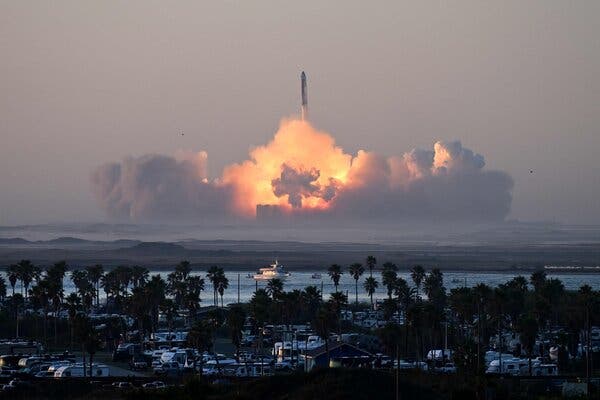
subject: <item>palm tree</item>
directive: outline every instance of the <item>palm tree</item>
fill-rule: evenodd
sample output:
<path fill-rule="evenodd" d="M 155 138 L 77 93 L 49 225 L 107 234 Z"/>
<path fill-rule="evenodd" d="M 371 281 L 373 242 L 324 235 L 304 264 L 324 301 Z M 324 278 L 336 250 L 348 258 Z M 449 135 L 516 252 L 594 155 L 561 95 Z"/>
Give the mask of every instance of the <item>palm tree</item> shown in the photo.
<path fill-rule="evenodd" d="M 283 281 L 277 278 L 273 278 L 268 281 L 266 288 L 267 293 L 270 295 L 273 300 L 276 300 L 280 296 L 283 291 Z"/>
<path fill-rule="evenodd" d="M 598 296 L 597 292 L 594 292 L 588 284 L 581 286 L 577 294 L 577 302 L 579 306 L 578 309 L 584 312 L 583 313 L 582 317 L 586 343 L 583 347 L 587 350 L 585 355 L 586 361 L 586 378 L 589 391 L 590 388 L 590 376 L 592 371 L 591 364 L 592 360 L 591 355 L 591 324 L 591 315 L 593 311 L 592 308 L 598 301 L 597 296 Z"/>
<path fill-rule="evenodd" d="M 544 285 L 546 281 L 546 274 L 544 270 L 536 270 L 531 274 L 530 281 L 536 292 L 540 292 L 541 289 Z"/>
<path fill-rule="evenodd" d="M 394 286 L 394 293 L 397 298 L 400 307 L 405 314 L 406 312 L 413 302 L 415 295 L 415 289 L 409 286 L 405 279 L 401 278 L 397 278 L 396 282 Z"/>
<path fill-rule="evenodd" d="M 335 292 L 330 295 L 329 303 L 332 310 L 336 316 L 338 331 L 339 335 L 341 335 L 341 313 L 342 309 L 348 302 L 347 296 L 344 294 L 339 292 Z"/>
<path fill-rule="evenodd" d="M 27 295 L 31 281 L 39 279 L 40 273 L 40 269 L 32 264 L 30 260 L 21 260 L 17 265 L 17 266 L 22 284 L 22 290 L 24 287 L 25 299 L 27 299 Z"/>
<path fill-rule="evenodd" d="M 32 304 L 33 308 L 37 310 L 41 309 L 43 313 L 43 327 L 44 345 L 47 346 L 47 319 L 50 306 L 50 285 L 47 279 L 45 278 L 40 280 L 37 284 L 30 289 L 30 299 L 32 299 Z"/>
<path fill-rule="evenodd" d="M 318 311 L 315 316 L 312 326 L 318 336 L 325 342 L 325 346 L 327 357 L 327 368 L 329 368 L 330 362 L 329 343 L 331 330 L 334 328 L 334 323 L 336 316 L 331 307 L 327 305 L 323 305 Z"/>
<path fill-rule="evenodd" d="M 68 268 L 65 260 L 54 264 L 46 270 L 46 274 L 45 278 L 48 282 L 48 293 L 50 301 L 53 307 L 54 315 L 54 343 L 57 344 L 58 333 L 57 330 L 57 325 L 64 295 L 63 283 L 64 277 Z"/>
<path fill-rule="evenodd" d="M 342 271 L 341 266 L 337 264 L 332 264 L 328 269 L 328 274 L 333 282 L 335 287 L 335 288 L 336 293 L 338 291 L 338 287 L 342 273 Z"/>
<path fill-rule="evenodd" d="M 92 305 L 95 292 L 94 286 L 90 279 L 86 270 L 74 270 L 71 274 L 71 279 L 78 292 L 81 299 L 85 307 L 87 312 Z"/>
<path fill-rule="evenodd" d="M 355 281 L 355 296 L 356 294 L 355 301 L 357 305 L 358 303 L 358 281 L 364 272 L 364 269 L 361 263 L 355 263 L 350 266 L 349 271 L 350 275 L 352 276 Z"/>
<path fill-rule="evenodd" d="M 185 280 L 190 274 L 192 269 L 191 270 L 191 265 L 189 261 L 183 260 L 185 261 L 181 261 L 175 268 L 174 272 L 179 276 L 181 280 Z"/>
<path fill-rule="evenodd" d="M 125 301 L 127 313 L 133 317 L 137 321 L 139 330 L 142 336 L 146 334 L 146 323 L 152 312 L 152 306 L 151 299 L 147 295 L 147 293 L 143 287 L 134 287 L 130 296 Z"/>
<path fill-rule="evenodd" d="M 527 352 L 529 368 L 529 375 L 532 376 L 532 364 L 531 359 L 537 336 L 539 328 L 537 321 L 532 315 L 523 316 L 517 325 L 517 331 L 519 334 L 521 343 L 526 351 Z"/>
<path fill-rule="evenodd" d="M 6 298 L 7 292 L 6 282 L 4 277 L 2 276 L 0 276 L 0 301 L 2 301 Z"/>
<path fill-rule="evenodd" d="M 199 307 L 201 293 L 204 289 L 204 280 L 199 276 L 189 276 L 186 281 L 185 285 L 187 289 L 186 294 L 184 298 L 185 304 L 189 311 L 189 315 L 194 319 L 196 318 Z"/>
<path fill-rule="evenodd" d="M 65 302 L 68 312 L 69 317 L 70 333 L 70 342 L 69 349 L 72 351 L 74 335 L 74 319 L 81 307 L 81 300 L 79 296 L 75 293 L 71 293 L 65 298 Z"/>
<path fill-rule="evenodd" d="M 112 271 L 115 274 L 119 289 L 118 298 L 123 297 L 127 297 L 128 295 L 129 284 L 132 282 L 132 271 L 131 267 L 125 266 L 118 266 Z"/>
<path fill-rule="evenodd" d="M 217 306 L 217 295 L 218 283 L 220 278 L 223 273 L 223 269 L 216 266 L 212 266 L 208 269 L 207 273 L 207 277 L 212 284 L 213 288 L 213 302 L 214 306 Z"/>
<path fill-rule="evenodd" d="M 229 282 L 227 277 L 223 274 L 219 276 L 219 277 L 217 285 L 217 290 L 221 298 L 221 306 L 223 309 L 223 298 L 224 292 L 228 287 Z"/>
<path fill-rule="evenodd" d="M 142 286 L 148 280 L 149 272 L 147 268 L 139 266 L 133 266 L 131 269 L 131 280 L 134 288 L 135 287 Z"/>
<path fill-rule="evenodd" d="M 373 297 L 373 295 L 378 287 L 378 283 L 376 279 L 371 276 L 367 278 L 366 278 L 364 283 L 364 287 L 367 293 L 370 297 L 372 307 L 374 306 Z"/>
<path fill-rule="evenodd" d="M 306 287 L 302 292 L 301 296 L 301 300 L 308 316 L 309 316 L 309 321 L 315 314 L 322 302 L 320 290 L 316 286 L 312 285 Z"/>
<path fill-rule="evenodd" d="M 389 262 L 383 263 L 382 279 L 382 283 L 387 289 L 388 297 L 391 301 L 397 278 L 397 273 L 398 267 L 394 264 Z"/>
<path fill-rule="evenodd" d="M 112 300 L 113 303 L 119 303 L 119 298 L 120 292 L 119 287 L 119 281 L 116 273 L 114 269 L 104 274 L 101 278 L 101 285 L 106 293 L 107 303 L 108 306 L 109 300 Z M 121 304 L 117 304 L 118 307 Z"/>
<path fill-rule="evenodd" d="M 173 323 L 178 314 L 177 304 L 171 299 L 166 298 L 161 304 L 159 308 L 165 317 L 167 321 L 168 329 L 169 329 L 169 333 L 172 332 L 173 327 Z"/>
<path fill-rule="evenodd" d="M 366 258 L 366 262 L 365 262 L 368 268 L 370 273 L 370 277 L 372 277 L 372 273 L 374 268 L 377 263 L 377 261 L 375 257 L 370 255 Z"/>
<path fill-rule="evenodd" d="M 99 298 L 100 282 L 102 278 L 104 273 L 103 266 L 99 264 L 92 266 L 86 267 L 87 275 L 88 273 L 88 278 L 94 286 L 95 290 L 96 302 L 96 306 L 99 307 Z"/>
<path fill-rule="evenodd" d="M 8 279 L 12 289 L 12 295 L 14 296 L 15 292 L 15 288 L 16 284 L 19 279 L 19 273 L 18 266 L 15 264 L 8 266 L 7 273 Z"/>
<path fill-rule="evenodd" d="M 421 285 L 422 282 L 425 276 L 425 272 L 424 268 L 420 265 L 416 265 L 412 268 L 411 273 L 411 277 L 415 285 L 416 289 L 416 294 L 418 300 L 420 297 L 419 292 Z"/>
<path fill-rule="evenodd" d="M 231 306 L 227 315 L 227 324 L 229 328 L 231 336 L 232 342 L 236 348 L 236 357 L 239 363 L 239 353 L 241 345 L 242 335 L 242 331 L 244 327 L 246 316 L 244 309 L 238 305 L 234 305 L 236 306 Z"/>
<path fill-rule="evenodd" d="M 197 350 L 201 354 L 206 351 L 212 350 L 213 344 L 213 328 L 211 324 L 206 320 L 200 320 L 195 323 L 192 327 L 188 333 L 187 338 L 187 342 L 189 346 Z M 202 374 L 202 364 L 200 367 L 200 374 Z M 199 357 L 199 358 L 202 363 L 202 357 Z"/>
<path fill-rule="evenodd" d="M 145 286 L 145 291 L 147 295 L 151 302 L 152 324 L 152 329 L 154 330 L 158 323 L 158 314 L 160 305 L 165 301 L 166 286 L 165 282 L 160 275 L 153 275 Z"/>

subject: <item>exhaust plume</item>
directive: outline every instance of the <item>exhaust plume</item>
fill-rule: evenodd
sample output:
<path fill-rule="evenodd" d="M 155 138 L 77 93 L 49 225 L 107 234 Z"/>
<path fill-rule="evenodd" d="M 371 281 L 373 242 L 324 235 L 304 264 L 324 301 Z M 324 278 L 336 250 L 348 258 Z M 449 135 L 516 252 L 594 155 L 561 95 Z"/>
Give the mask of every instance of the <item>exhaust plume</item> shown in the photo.
<path fill-rule="evenodd" d="M 278 130 L 271 141 L 250 151 L 248 160 L 227 166 L 220 178 L 211 181 L 207 175 L 207 156 L 205 152 L 193 153 L 180 152 L 174 156 L 148 155 L 98 167 L 92 175 L 92 186 L 101 206 L 112 216 L 139 219 L 190 217 L 205 218 L 243 217 L 254 219 L 258 208 L 268 211 L 268 215 L 282 215 L 292 218 L 296 215 L 335 219 L 378 218 L 389 220 L 427 219 L 435 221 L 457 219 L 473 221 L 504 219 L 510 210 L 512 179 L 505 172 L 485 170 L 485 162 L 482 156 L 462 146 L 461 142 L 436 142 L 431 150 L 416 149 L 399 156 L 385 157 L 361 149 L 356 155 L 345 153 L 329 134 L 316 130 L 308 121 L 295 119 L 282 120 Z"/>

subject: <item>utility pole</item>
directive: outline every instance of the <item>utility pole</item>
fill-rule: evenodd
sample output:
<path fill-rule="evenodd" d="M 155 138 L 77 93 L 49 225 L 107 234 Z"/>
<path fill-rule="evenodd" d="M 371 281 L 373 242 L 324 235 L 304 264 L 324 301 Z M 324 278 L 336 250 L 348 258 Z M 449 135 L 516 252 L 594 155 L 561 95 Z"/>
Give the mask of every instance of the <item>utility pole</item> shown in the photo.
<path fill-rule="evenodd" d="M 237 277 L 237 302 L 239 305 L 240 301 L 240 275 L 238 272 Z"/>
<path fill-rule="evenodd" d="M 395 374 L 395 395 L 396 400 L 399 400 L 400 397 L 399 392 L 399 362 L 400 364 L 399 355 L 399 347 L 397 342 L 396 344 L 396 362 L 397 362 Z"/>

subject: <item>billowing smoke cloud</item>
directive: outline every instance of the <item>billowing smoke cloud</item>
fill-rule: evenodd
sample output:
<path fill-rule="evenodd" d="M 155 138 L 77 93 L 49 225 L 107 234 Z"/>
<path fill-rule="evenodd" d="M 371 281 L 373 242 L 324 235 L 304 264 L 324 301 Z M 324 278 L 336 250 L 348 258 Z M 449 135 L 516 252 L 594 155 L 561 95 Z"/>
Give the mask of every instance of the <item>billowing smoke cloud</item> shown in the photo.
<path fill-rule="evenodd" d="M 315 168 L 308 170 L 296 169 L 284 163 L 282 166 L 281 176 L 279 178 L 272 180 L 273 194 L 278 197 L 288 196 L 288 203 L 294 208 L 302 208 L 302 199 L 308 197 L 320 198 L 327 202 L 335 196 L 338 187 L 334 178 L 329 178 L 329 185 L 321 185 L 317 183 L 321 173 Z"/>
<path fill-rule="evenodd" d="M 125 216 L 136 219 L 182 217 L 225 217 L 229 216 L 255 218 L 257 206 L 267 206 L 268 211 L 279 210 L 277 215 L 301 215 L 349 219 L 380 218 L 388 220 L 423 219 L 433 220 L 454 219 L 473 221 L 504 219 L 510 209 L 513 181 L 505 172 L 485 170 L 484 157 L 464 147 L 459 141 L 434 143 L 433 150 L 416 149 L 400 156 L 386 157 L 362 150 L 355 155 L 345 153 L 330 135 L 316 130 L 307 121 L 283 120 L 278 131 L 270 142 L 251 150 L 249 160 L 226 167 L 220 179 L 208 181 L 206 153 L 180 153 L 173 157 L 154 155 L 126 159 L 120 163 L 107 164 L 96 169 L 91 177 L 94 190 L 103 208 L 112 216 Z"/>
<path fill-rule="evenodd" d="M 223 216 L 227 211 L 227 205 L 231 195 L 228 188 L 209 183 L 206 178 L 206 162 L 207 156 L 206 152 L 192 153 L 179 152 L 175 157 L 159 155 L 145 155 L 137 158 L 129 157 L 120 162 L 102 165 L 93 172 L 91 179 L 94 192 L 101 206 L 111 217 L 127 217 L 135 220 L 146 219 L 164 219 L 190 217 L 202 217 Z"/>

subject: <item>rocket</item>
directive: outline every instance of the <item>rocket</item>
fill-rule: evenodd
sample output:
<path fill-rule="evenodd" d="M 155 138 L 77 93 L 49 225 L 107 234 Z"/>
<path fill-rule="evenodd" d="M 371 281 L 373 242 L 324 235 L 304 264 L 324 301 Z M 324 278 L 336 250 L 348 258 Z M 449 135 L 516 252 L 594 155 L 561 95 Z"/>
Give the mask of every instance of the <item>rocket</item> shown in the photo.
<path fill-rule="evenodd" d="M 306 75 L 304 71 L 303 70 L 300 77 L 301 79 L 301 101 L 302 120 L 307 120 L 308 116 L 308 105 L 307 80 Z"/>

